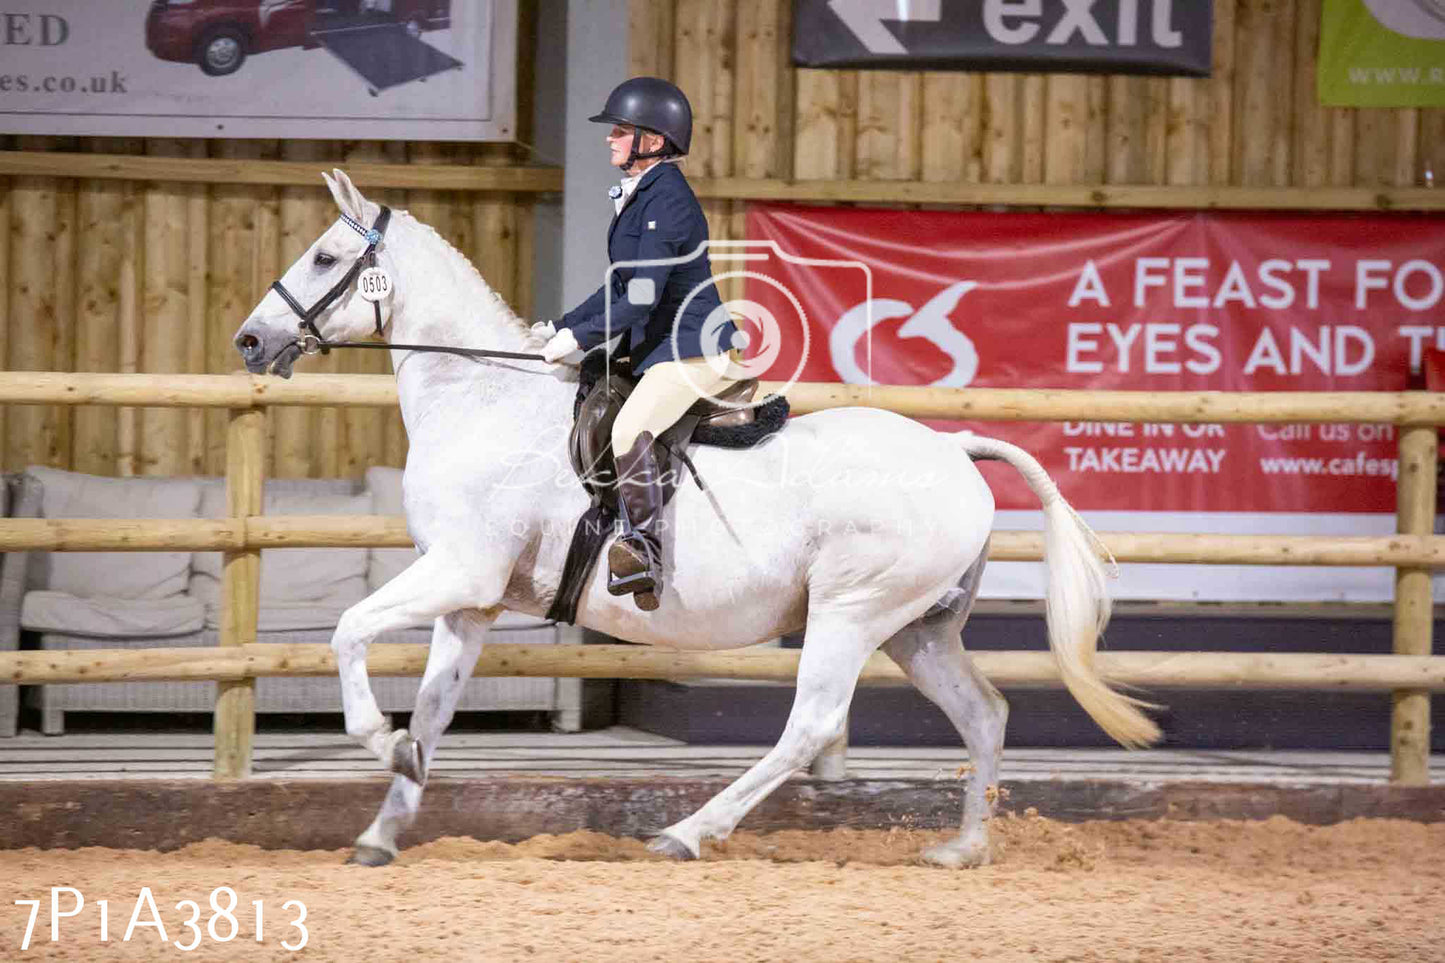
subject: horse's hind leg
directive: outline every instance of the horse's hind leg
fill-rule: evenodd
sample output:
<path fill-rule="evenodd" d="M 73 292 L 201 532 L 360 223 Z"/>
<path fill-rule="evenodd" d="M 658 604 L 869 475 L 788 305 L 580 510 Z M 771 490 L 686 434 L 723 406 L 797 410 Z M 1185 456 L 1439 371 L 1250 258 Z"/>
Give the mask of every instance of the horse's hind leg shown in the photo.
<path fill-rule="evenodd" d="M 496 616 L 492 611 L 464 610 L 437 619 L 409 731 L 412 737 L 402 741 L 397 748 L 406 757 L 404 766 L 393 766 L 403 771 L 395 776 L 375 820 L 357 840 L 352 862 L 373 866 L 388 864 L 397 854 L 396 836 L 414 821 L 419 805 L 428 768 L 439 741 L 454 716 L 455 708 L 478 660 L 488 630 Z"/>
<path fill-rule="evenodd" d="M 960 733 L 966 745 L 972 769 L 967 785 L 960 836 L 923 852 L 925 861 L 952 868 L 983 865 L 990 861 L 989 826 L 997 801 L 999 768 L 1008 709 L 1004 696 L 975 668 L 961 642 L 960 633 L 974 602 L 987 553 L 986 547 L 975 564 L 933 610 L 892 637 L 882 647 L 923 694 L 942 709 Z"/>
<path fill-rule="evenodd" d="M 703 838 L 725 839 L 747 813 L 796 770 L 809 764 L 821 749 L 841 733 L 859 674 L 870 655 L 876 650 L 878 637 L 845 616 L 819 618 L 810 613 L 799 667 L 794 705 L 780 740 L 766 756 L 694 814 L 663 831 L 649 848 L 680 858 L 697 858 Z"/>

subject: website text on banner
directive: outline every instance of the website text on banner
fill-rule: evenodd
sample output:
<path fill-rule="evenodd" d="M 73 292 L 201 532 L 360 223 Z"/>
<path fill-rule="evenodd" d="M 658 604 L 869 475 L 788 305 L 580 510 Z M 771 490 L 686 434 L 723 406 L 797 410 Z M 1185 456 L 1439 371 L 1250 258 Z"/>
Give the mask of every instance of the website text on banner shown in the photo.
<path fill-rule="evenodd" d="M 1320 103 L 1331 106 L 1400 107 L 1445 107 L 1445 0 L 1326 0 L 1322 9 L 1317 82 Z"/>
<path fill-rule="evenodd" d="M 769 261 L 770 278 L 749 277 L 745 298 L 778 318 L 780 331 L 806 329 L 809 337 L 783 337 L 770 377 L 857 383 L 1137 390 L 1405 390 L 1425 351 L 1445 343 L 1445 217 L 1397 216 L 1015 214 L 864 210 L 757 204 L 748 213 L 749 239 L 770 241 L 790 256 Z M 1397 468 L 1395 431 L 1389 425 L 1137 425 L 1087 423 L 976 423 L 966 426 L 1017 443 L 1040 458 L 1071 501 L 1107 528 L 1360 534 L 1392 530 Z M 869 265 L 874 291 L 870 318 L 856 272 L 828 272 L 803 261 L 848 258 Z M 990 474 L 1000 509 L 1033 509 L 1032 495 L 1005 473 Z"/>

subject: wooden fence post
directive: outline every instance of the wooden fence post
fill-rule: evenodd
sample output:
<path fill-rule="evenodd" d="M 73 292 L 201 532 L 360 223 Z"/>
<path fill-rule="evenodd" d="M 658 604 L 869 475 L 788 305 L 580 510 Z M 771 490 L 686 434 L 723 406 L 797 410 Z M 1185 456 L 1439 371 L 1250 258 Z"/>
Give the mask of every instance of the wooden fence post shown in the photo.
<path fill-rule="evenodd" d="M 1397 490 L 1397 531 L 1403 534 L 1431 534 L 1434 528 L 1438 448 L 1438 429 L 1432 426 L 1402 426 L 1399 444 L 1399 474 Z M 1429 783 L 1430 719 L 1430 698 L 1428 690 L 1402 689 L 1392 692 L 1391 749 L 1391 782 L 1407 785 L 1423 785 Z M 1431 569 L 1399 566 L 1396 571 L 1393 640 L 1393 652 L 1398 655 L 1430 655 L 1432 651 L 1433 609 Z"/>
<path fill-rule="evenodd" d="M 234 518 L 261 514 L 266 413 L 259 408 L 232 410 L 228 428 L 226 485 L 228 514 Z M 214 779 L 238 779 L 250 776 L 255 718 L 255 679 L 218 682 L 214 724 Z M 249 548 L 224 552 L 220 640 L 220 646 L 236 646 L 256 641 L 260 578 L 260 550 Z"/>
<path fill-rule="evenodd" d="M 839 781 L 847 778 L 847 754 L 849 743 L 848 721 L 845 717 L 842 733 L 825 747 L 812 762 L 810 766 L 810 776 L 825 781 Z"/>

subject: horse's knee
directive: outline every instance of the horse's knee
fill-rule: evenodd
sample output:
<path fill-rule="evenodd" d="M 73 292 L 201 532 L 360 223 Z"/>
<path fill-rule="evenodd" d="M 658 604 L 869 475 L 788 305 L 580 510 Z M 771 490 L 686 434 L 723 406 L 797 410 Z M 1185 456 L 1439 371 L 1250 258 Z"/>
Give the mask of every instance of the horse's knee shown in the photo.
<path fill-rule="evenodd" d="M 360 637 L 363 624 L 355 605 L 342 613 L 338 621 L 331 640 L 331 646 L 337 657 Z"/>

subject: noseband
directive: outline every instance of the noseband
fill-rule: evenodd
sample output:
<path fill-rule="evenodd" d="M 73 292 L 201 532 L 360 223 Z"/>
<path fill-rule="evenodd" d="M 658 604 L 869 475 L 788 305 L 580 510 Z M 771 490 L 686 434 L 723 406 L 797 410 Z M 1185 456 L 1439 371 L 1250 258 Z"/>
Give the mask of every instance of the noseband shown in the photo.
<path fill-rule="evenodd" d="M 304 309 L 278 278 L 271 286 L 300 319 L 300 327 L 312 343 L 308 345 L 303 342 L 301 347 L 308 353 L 318 349 L 324 354 L 329 353 L 329 348 L 314 322 L 317 317 L 347 292 L 363 270 L 376 267 L 376 249 L 384 237 L 391 215 L 390 207 L 382 205 L 374 225 L 369 229 L 343 212 L 340 219 L 367 240 L 367 246 L 343 277 L 308 309 Z M 374 300 L 375 332 L 378 337 L 383 337 L 380 300 Z"/>

